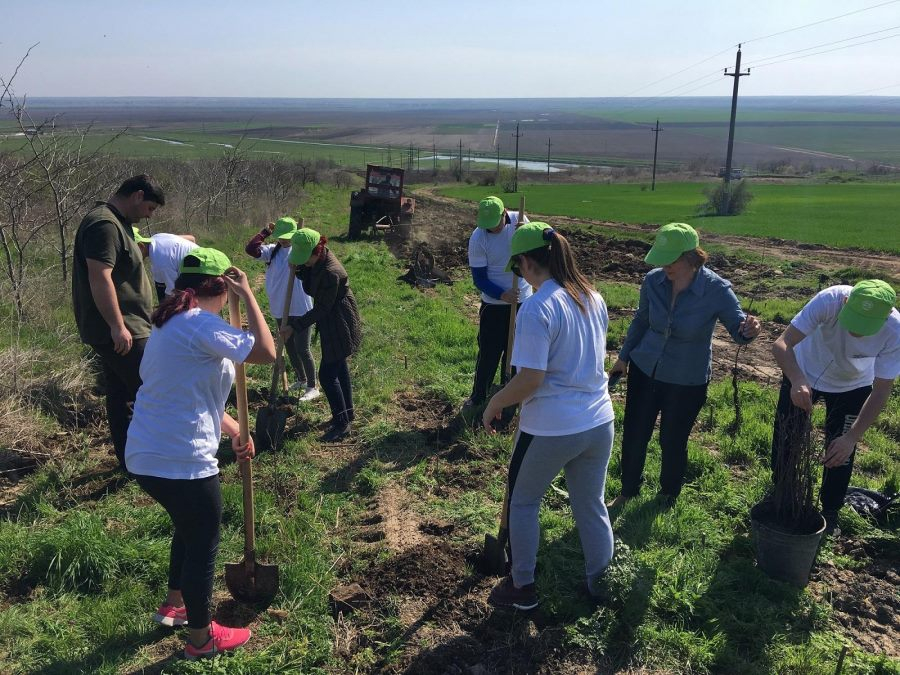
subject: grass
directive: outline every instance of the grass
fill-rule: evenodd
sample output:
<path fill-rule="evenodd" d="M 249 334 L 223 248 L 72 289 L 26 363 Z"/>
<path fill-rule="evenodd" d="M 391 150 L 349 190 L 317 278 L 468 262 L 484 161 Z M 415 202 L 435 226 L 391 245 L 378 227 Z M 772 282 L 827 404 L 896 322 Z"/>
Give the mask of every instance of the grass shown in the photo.
<path fill-rule="evenodd" d="M 731 217 L 697 217 L 697 208 L 705 199 L 702 192 L 709 183 L 657 183 L 655 192 L 640 184 L 570 184 L 552 185 L 530 184 L 523 188 L 529 211 L 550 217 L 556 215 L 638 224 L 662 224 L 675 221 L 690 222 L 702 232 L 777 238 L 840 247 L 900 252 L 900 229 L 895 215 L 900 206 L 900 185 L 892 183 L 800 184 L 750 184 L 754 198 L 745 214 Z M 443 194 L 470 201 L 476 201 L 497 191 L 497 187 L 470 187 L 443 188 Z M 518 204 L 519 194 L 502 195 L 508 203 Z"/>
<path fill-rule="evenodd" d="M 471 549 L 495 526 L 512 438 L 464 431 L 454 440 L 468 451 L 456 462 L 435 454 L 448 443 L 408 425 L 399 402 L 404 395 L 457 406 L 471 385 L 476 328 L 470 318 L 477 296 L 468 278 L 424 293 L 394 281 L 403 270 L 381 241 L 345 242 L 346 192 L 313 186 L 303 207 L 308 222 L 327 235 L 348 271 L 365 324 L 363 350 L 351 361 L 359 419 L 357 455 L 315 443 L 311 433 L 293 436 L 281 454 L 260 457 L 255 464 L 259 551 L 281 567 L 281 590 L 274 605 L 285 616 L 255 615 L 253 648 L 202 664 L 170 659 L 180 648 L 181 635 L 154 627 L 148 617 L 164 593 L 169 527 L 167 516 L 131 483 L 87 503 L 67 499 L 79 475 L 97 465 L 102 455 L 86 449 L 46 466 L 29 478 L 17 507 L 0 522 L 0 673 L 132 672 L 211 673 L 304 672 L 367 672 L 402 667 L 404 654 L 435 647 L 423 631 L 407 642 L 400 597 L 386 602 L 383 613 L 332 621 L 326 596 L 332 586 L 392 557 L 384 548 L 365 549 L 354 540 L 356 523 L 371 514 L 373 500 L 389 485 L 399 485 L 414 496 L 416 512 L 454 524 L 446 543 Z M 661 512 L 652 501 L 659 473 L 658 442 L 651 443 L 644 495 L 628 503 L 614 524 L 622 545 L 605 583 L 610 602 L 594 609 L 578 597 L 575 584 L 583 563 L 569 505 L 558 493 L 549 492 L 542 506 L 538 582 L 546 614 L 554 626 L 545 639 L 558 639 L 558 654 L 578 655 L 601 668 L 690 673 L 831 673 L 844 640 L 827 601 L 767 579 L 754 565 L 746 514 L 768 482 L 767 455 L 776 390 L 742 382 L 744 427 L 735 438 L 722 431 L 732 422 L 730 382 L 714 383 L 690 444 L 688 482 L 675 509 Z M 869 433 L 854 483 L 882 489 L 900 484 L 898 433 L 900 398 L 896 392 L 884 417 Z M 216 568 L 241 557 L 240 490 L 236 468 L 224 451 L 223 482 L 225 509 L 222 543 Z M 533 648 L 536 668 L 547 655 L 519 629 L 523 620 L 499 614 L 483 619 L 472 613 L 463 632 L 499 626 L 510 653 Z M 216 243 L 253 275 L 263 268 L 240 253 L 247 233 L 238 225 L 199 235 L 203 243 Z M 854 647 L 847 656 L 845 673 L 900 672 L 900 665 Z M 635 306 L 636 286 L 596 280 L 610 307 Z M 897 538 L 897 522 L 882 532 L 842 514 L 841 524 L 859 536 Z M 342 629 L 362 636 L 350 654 L 337 654 L 332 645 Z M 312 425 L 328 416 L 322 401 L 298 412 L 298 420 Z M 856 564 L 827 543 L 820 558 L 844 567 Z M 607 492 L 619 491 L 617 446 L 613 454 Z M 251 386 L 267 385 L 269 370 L 250 367 Z M 616 425 L 622 425 L 622 402 L 615 400 Z M 421 407 L 415 422 L 433 423 Z M 219 573 L 216 583 L 217 598 L 225 593 Z M 437 622 L 428 629 L 446 640 Z"/>

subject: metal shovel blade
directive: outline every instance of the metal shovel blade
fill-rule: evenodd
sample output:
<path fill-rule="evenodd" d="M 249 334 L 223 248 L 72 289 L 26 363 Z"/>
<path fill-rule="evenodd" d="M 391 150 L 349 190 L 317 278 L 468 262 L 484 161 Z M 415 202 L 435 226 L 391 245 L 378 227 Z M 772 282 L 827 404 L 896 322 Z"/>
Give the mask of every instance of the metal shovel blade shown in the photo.
<path fill-rule="evenodd" d="M 256 420 L 255 435 L 255 448 L 257 453 L 262 453 L 271 450 L 277 451 L 280 449 L 288 416 L 288 412 L 279 406 L 269 405 L 258 411 Z"/>
<path fill-rule="evenodd" d="M 245 558 L 241 563 L 225 563 L 225 580 L 227 588 L 234 599 L 246 604 L 270 604 L 279 590 L 279 569 L 277 565 L 257 563 L 254 558 Z"/>
<path fill-rule="evenodd" d="M 503 576 L 507 573 L 508 563 L 508 559 L 506 549 L 506 537 L 504 532 L 499 536 L 495 536 L 491 534 L 486 534 L 485 536 L 483 549 L 478 561 L 479 570 L 484 574 L 494 576 Z"/>

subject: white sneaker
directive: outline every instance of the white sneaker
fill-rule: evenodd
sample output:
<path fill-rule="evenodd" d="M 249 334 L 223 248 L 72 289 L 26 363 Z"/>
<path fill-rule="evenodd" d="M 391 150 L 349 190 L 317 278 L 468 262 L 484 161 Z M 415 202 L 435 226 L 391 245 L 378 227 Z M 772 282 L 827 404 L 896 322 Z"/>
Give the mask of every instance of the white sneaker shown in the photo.
<path fill-rule="evenodd" d="M 305 391 L 299 398 L 300 402 L 310 401 L 320 397 L 321 393 L 317 388 L 313 387 L 308 387 Z"/>
<path fill-rule="evenodd" d="M 289 390 L 292 391 L 303 389 L 307 386 L 305 381 L 296 381 L 289 386 Z"/>

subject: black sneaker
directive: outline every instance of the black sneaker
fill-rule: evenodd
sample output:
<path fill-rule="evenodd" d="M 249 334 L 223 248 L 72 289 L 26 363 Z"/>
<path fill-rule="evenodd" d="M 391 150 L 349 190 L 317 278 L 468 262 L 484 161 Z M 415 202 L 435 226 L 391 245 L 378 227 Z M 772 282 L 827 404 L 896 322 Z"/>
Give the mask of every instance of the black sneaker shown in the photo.
<path fill-rule="evenodd" d="M 830 510 L 822 512 L 826 525 L 824 533 L 825 536 L 839 536 L 841 532 L 837 525 L 838 521 L 838 510 Z"/>
<path fill-rule="evenodd" d="M 349 435 L 351 431 L 350 424 L 344 424 L 332 426 L 330 430 L 320 437 L 319 440 L 326 443 L 335 442 L 343 439 Z"/>
<path fill-rule="evenodd" d="M 534 583 L 525 586 L 517 589 L 514 585 L 511 577 L 508 576 L 493 588 L 488 598 L 488 602 L 497 607 L 512 608 L 524 611 L 530 610 L 536 608 L 539 602 L 536 592 Z"/>

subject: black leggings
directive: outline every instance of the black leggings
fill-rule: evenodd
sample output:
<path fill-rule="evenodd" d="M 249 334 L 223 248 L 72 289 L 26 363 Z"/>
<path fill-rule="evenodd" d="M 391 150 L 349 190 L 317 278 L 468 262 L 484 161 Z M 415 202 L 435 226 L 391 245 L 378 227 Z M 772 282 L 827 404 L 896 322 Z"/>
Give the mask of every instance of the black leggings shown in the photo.
<path fill-rule="evenodd" d="M 320 363 L 319 374 L 320 385 L 328 400 L 332 416 L 332 423 L 336 426 L 343 426 L 353 421 L 354 417 L 354 409 L 352 397 L 352 389 L 349 370 L 346 358 L 326 363 Z"/>
<path fill-rule="evenodd" d="M 836 438 L 845 433 L 853 423 L 872 390 L 872 386 L 868 385 L 847 392 L 831 393 L 812 389 L 812 401 L 824 399 L 826 408 L 825 433 L 825 449 Z M 773 434 L 771 463 L 773 478 L 777 475 L 779 460 L 783 452 L 783 447 L 789 439 L 794 438 L 798 427 L 808 419 L 808 413 L 792 404 L 790 395 L 791 391 L 791 384 L 787 377 L 783 377 L 775 418 Z M 841 507 L 851 478 L 855 455 L 855 449 L 845 464 L 837 467 L 824 467 L 820 496 L 823 511 L 836 511 Z"/>
<path fill-rule="evenodd" d="M 690 432 L 706 400 L 708 385 L 681 385 L 662 382 L 648 376 L 631 361 L 628 371 L 626 402 L 623 424 L 621 468 L 622 494 L 629 498 L 638 494 L 642 482 L 648 444 L 651 438 L 657 418 L 660 417 L 661 476 L 660 481 L 660 492 L 668 496 L 677 497 L 681 491 L 687 466 L 687 444 Z"/>
<path fill-rule="evenodd" d="M 171 518 L 175 528 L 171 544 L 168 586 L 170 590 L 181 590 L 185 603 L 189 626 L 198 630 L 209 625 L 211 620 L 211 602 L 216 555 L 220 538 L 220 527 L 223 509 L 219 474 L 200 479 L 170 479 L 141 475 L 134 476 L 141 488 L 164 508 Z"/>
<path fill-rule="evenodd" d="M 508 356 L 506 352 L 508 340 L 510 313 L 510 304 L 493 304 L 482 302 L 479 313 L 478 352 L 475 368 L 475 373 L 471 399 L 476 404 L 482 404 L 486 399 L 497 370 L 498 364 L 501 365 L 501 374 L 505 369 Z"/>

